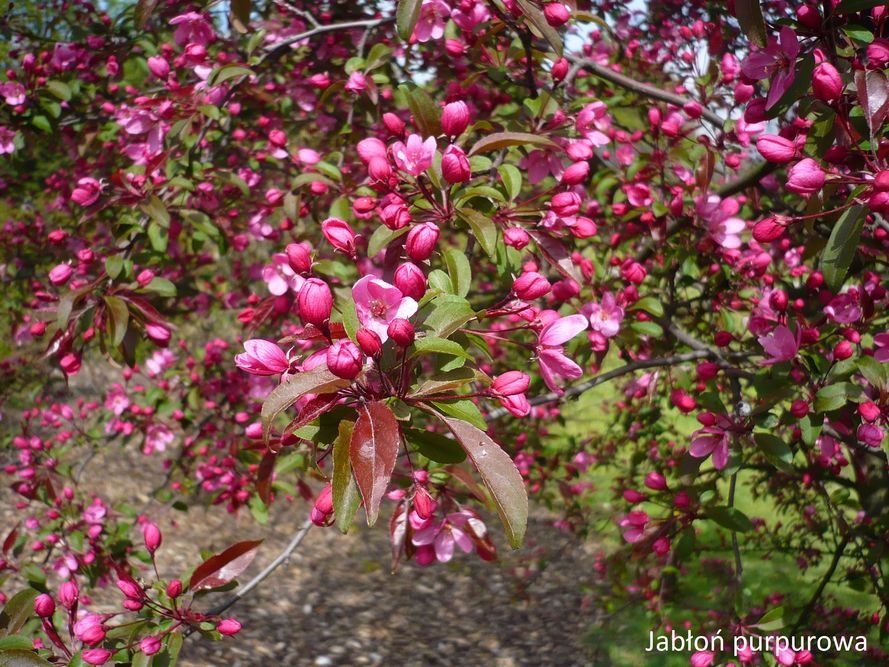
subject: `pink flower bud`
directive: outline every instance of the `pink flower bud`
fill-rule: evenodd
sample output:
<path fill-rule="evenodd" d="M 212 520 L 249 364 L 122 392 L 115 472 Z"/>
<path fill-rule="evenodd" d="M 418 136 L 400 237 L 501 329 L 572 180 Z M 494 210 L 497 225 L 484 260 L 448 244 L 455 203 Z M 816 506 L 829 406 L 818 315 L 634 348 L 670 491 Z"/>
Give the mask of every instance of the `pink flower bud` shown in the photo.
<path fill-rule="evenodd" d="M 847 340 L 843 340 L 836 345 L 833 351 L 834 358 L 841 361 L 849 358 L 854 355 L 854 346 Z"/>
<path fill-rule="evenodd" d="M 328 218 L 322 222 L 322 232 L 326 239 L 338 250 L 351 255 L 355 255 L 355 245 L 356 235 L 347 222 L 336 218 Z"/>
<path fill-rule="evenodd" d="M 398 267 L 394 274 L 395 285 L 401 291 L 403 295 L 418 300 L 427 292 L 427 280 L 425 275 L 421 269 L 414 264 L 409 262 L 405 262 Z"/>
<path fill-rule="evenodd" d="M 161 347 L 166 347 L 170 340 L 171 336 L 170 330 L 166 327 L 157 323 L 147 322 L 145 325 L 145 330 L 147 337 Z"/>
<path fill-rule="evenodd" d="M 444 178 L 448 183 L 452 184 L 469 181 L 471 177 L 471 168 L 468 159 L 462 149 L 452 144 L 443 153 L 441 164 L 442 174 Z"/>
<path fill-rule="evenodd" d="M 468 126 L 470 119 L 469 109 L 466 103 L 462 101 L 456 101 L 446 105 L 442 111 L 441 122 L 442 129 L 447 136 L 455 137 L 463 133 Z"/>
<path fill-rule="evenodd" d="M 332 486 L 328 483 L 318 496 L 316 500 L 310 515 L 311 520 L 314 524 L 322 527 L 329 525 L 329 518 L 333 511 Z"/>
<path fill-rule="evenodd" d="M 812 77 L 812 86 L 815 96 L 819 99 L 827 103 L 833 102 L 841 96 L 843 88 L 843 83 L 840 74 L 832 64 L 825 61 L 818 65 L 814 70 Z"/>
<path fill-rule="evenodd" d="M 783 290 L 778 289 L 771 293 L 769 297 L 769 304 L 772 309 L 783 313 L 787 308 L 789 300 L 787 293 Z"/>
<path fill-rule="evenodd" d="M 407 207 L 404 204 L 398 203 L 386 205 L 380 212 L 380 218 L 384 225 L 390 229 L 397 230 L 406 226 L 411 222 L 412 218 Z"/>
<path fill-rule="evenodd" d="M 50 271 L 48 275 L 50 282 L 55 286 L 60 286 L 65 284 L 70 278 L 74 272 L 73 268 L 67 264 L 59 264 Z"/>
<path fill-rule="evenodd" d="M 881 414 L 881 409 L 872 401 L 867 401 L 859 405 L 858 410 L 863 419 L 869 422 L 877 421 Z"/>
<path fill-rule="evenodd" d="M 466 51 L 466 47 L 464 43 L 458 39 L 448 38 L 445 41 L 445 49 L 448 55 L 454 58 L 464 55 Z"/>
<path fill-rule="evenodd" d="M 641 264 L 630 258 L 627 258 L 621 265 L 620 273 L 623 278 L 628 281 L 635 284 L 641 284 L 644 280 L 647 274 L 647 272 Z"/>
<path fill-rule="evenodd" d="M 622 492 L 623 497 L 628 503 L 635 504 L 639 503 L 645 500 L 645 495 L 638 491 L 634 489 L 627 489 Z"/>
<path fill-rule="evenodd" d="M 373 157 L 368 164 L 368 174 L 372 180 L 384 182 L 388 182 L 392 172 L 388 160 L 378 157 Z"/>
<path fill-rule="evenodd" d="M 361 371 L 363 363 L 363 356 L 361 351 L 357 345 L 350 340 L 340 340 L 335 342 L 327 349 L 326 356 L 326 360 L 328 368 L 332 373 L 338 377 L 351 380 L 357 376 Z"/>
<path fill-rule="evenodd" d="M 433 516 L 437 504 L 431 497 L 426 489 L 418 486 L 413 499 L 413 507 L 417 514 L 421 519 L 426 520 Z"/>
<path fill-rule="evenodd" d="M 517 227 L 511 227 L 503 231 L 504 239 L 505 244 L 518 250 L 524 249 L 530 242 L 530 238 L 528 234 L 524 229 Z"/>
<path fill-rule="evenodd" d="M 562 192 L 555 195 L 550 202 L 550 206 L 557 216 L 562 218 L 572 216 L 578 213 L 582 202 L 580 196 L 574 192 Z"/>
<path fill-rule="evenodd" d="M 290 363 L 285 353 L 274 343 L 261 339 L 250 339 L 244 342 L 245 352 L 235 356 L 234 360 L 237 367 L 249 374 L 267 376 L 282 373 L 289 369 Z"/>
<path fill-rule="evenodd" d="M 150 635 L 143 638 L 140 642 L 140 649 L 145 655 L 150 656 L 160 651 L 162 645 L 161 638 Z"/>
<path fill-rule="evenodd" d="M 173 599 L 177 598 L 182 593 L 183 587 L 182 583 L 179 579 L 174 579 L 167 584 L 166 592 L 167 596 Z"/>
<path fill-rule="evenodd" d="M 81 365 L 81 359 L 76 353 L 69 353 L 60 358 L 60 366 L 65 373 L 69 376 L 75 375 L 79 372 Z"/>
<path fill-rule="evenodd" d="M 34 610 L 37 615 L 42 618 L 49 618 L 54 614 L 56 605 L 55 602 L 51 596 L 47 594 L 39 594 L 34 601 Z"/>
<path fill-rule="evenodd" d="M 137 275 L 136 280 L 141 287 L 145 287 L 149 285 L 155 277 L 155 273 L 149 269 L 144 269 Z"/>
<path fill-rule="evenodd" d="M 383 114 L 383 122 L 390 134 L 397 136 L 401 136 L 404 132 L 405 128 L 405 124 L 398 116 L 390 112 Z"/>
<path fill-rule="evenodd" d="M 382 342 L 379 335 L 375 332 L 369 329 L 361 328 L 356 333 L 356 339 L 363 353 L 368 356 L 376 356 L 380 351 L 382 346 Z"/>
<path fill-rule="evenodd" d="M 142 589 L 133 581 L 125 579 L 117 579 L 117 585 L 119 589 L 127 598 L 136 599 L 141 599 L 143 595 Z"/>
<path fill-rule="evenodd" d="M 694 410 L 697 406 L 695 399 L 682 389 L 675 389 L 671 392 L 670 396 L 672 404 L 678 409 L 685 414 L 688 414 Z"/>
<path fill-rule="evenodd" d="M 80 654 L 83 661 L 90 665 L 98 666 L 99 665 L 103 665 L 111 658 L 112 654 L 110 650 L 102 648 L 86 649 Z"/>
<path fill-rule="evenodd" d="M 414 226 L 408 234 L 406 242 L 406 250 L 409 257 L 416 262 L 427 260 L 432 254 L 436 246 L 440 233 L 438 226 L 431 222 L 426 222 Z"/>
<path fill-rule="evenodd" d="M 885 191 L 889 191 L 889 170 L 884 170 L 877 173 L 874 178 L 873 185 L 877 190 Z"/>
<path fill-rule="evenodd" d="M 161 56 L 152 56 L 147 59 L 148 68 L 152 75 L 161 80 L 165 80 L 169 74 L 170 70 L 170 66 L 167 60 Z"/>
<path fill-rule="evenodd" d="M 76 606 L 79 595 L 77 584 L 72 579 L 62 584 L 59 590 L 59 601 L 65 608 L 71 610 Z"/>
<path fill-rule="evenodd" d="M 790 410 L 791 414 L 798 419 L 800 419 L 808 414 L 810 407 L 807 401 L 798 399 L 792 402 Z"/>
<path fill-rule="evenodd" d="M 762 135 L 757 140 L 757 148 L 766 160 L 772 162 L 781 164 L 791 162 L 794 158 L 796 153 L 796 149 L 792 141 L 777 135 Z"/>
<path fill-rule="evenodd" d="M 361 140 L 356 147 L 359 157 L 365 164 L 369 164 L 372 159 L 377 159 L 388 160 L 388 155 L 386 145 L 379 139 L 372 137 Z"/>
<path fill-rule="evenodd" d="M 524 393 L 528 388 L 530 384 L 530 377 L 525 373 L 518 371 L 508 371 L 500 375 L 495 378 L 491 386 L 492 390 L 499 395 L 508 396 L 516 395 Z"/>
<path fill-rule="evenodd" d="M 514 281 L 513 287 L 513 291 L 520 299 L 527 300 L 532 300 L 541 297 L 551 291 L 551 286 L 548 280 L 540 274 L 532 271 L 527 271 Z"/>
<path fill-rule="evenodd" d="M 237 620 L 229 618 L 231 619 L 225 619 L 218 623 L 216 628 L 219 633 L 226 636 L 236 635 L 240 631 L 242 626 Z"/>
<path fill-rule="evenodd" d="M 801 24 L 810 29 L 814 30 L 819 28 L 821 24 L 821 17 L 817 7 L 810 4 L 802 4 L 797 10 L 797 18 Z"/>
<path fill-rule="evenodd" d="M 146 549 L 152 554 L 161 546 L 162 540 L 162 535 L 160 530 L 156 524 L 152 522 L 145 523 L 143 530 L 143 536 Z"/>
<path fill-rule="evenodd" d="M 71 200 L 80 206 L 87 207 L 96 202 L 100 195 L 102 190 L 101 183 L 94 178 L 87 177 L 79 180 L 77 186 L 73 191 L 71 195 Z"/>
<path fill-rule="evenodd" d="M 884 434 L 881 428 L 873 424 L 861 424 L 857 430 L 857 439 L 860 441 L 873 448 L 880 448 L 884 435 Z"/>
<path fill-rule="evenodd" d="M 553 64 L 551 72 L 554 81 L 561 82 L 566 76 L 569 70 L 569 63 L 566 58 L 562 57 Z"/>
<path fill-rule="evenodd" d="M 312 262 L 311 257 L 311 248 L 308 243 L 303 242 L 299 243 L 291 243 L 286 246 L 285 251 L 291 268 L 297 273 L 305 273 L 310 271 Z"/>
<path fill-rule="evenodd" d="M 753 230 L 753 238 L 760 243 L 768 243 L 776 240 L 784 234 L 786 227 L 773 215 L 755 223 Z"/>
<path fill-rule="evenodd" d="M 651 472 L 647 474 L 644 482 L 646 487 L 655 491 L 663 491 L 667 489 L 667 482 L 663 475 L 656 472 Z"/>
<path fill-rule="evenodd" d="M 411 345 L 415 338 L 415 331 L 413 326 L 408 320 L 401 318 L 395 318 L 389 324 L 387 330 L 388 336 L 400 347 L 407 347 Z"/>
<path fill-rule="evenodd" d="M 796 163 L 788 172 L 786 187 L 788 191 L 794 192 L 805 196 L 809 196 L 819 191 L 824 185 L 826 178 L 825 172 L 821 168 L 812 158 L 805 158 Z"/>
<path fill-rule="evenodd" d="M 587 179 L 589 172 L 589 163 L 585 161 L 572 163 L 562 174 L 561 182 L 566 185 L 576 185 L 582 183 Z"/>
<path fill-rule="evenodd" d="M 559 2 L 551 2 L 544 5 L 544 16 L 548 24 L 555 27 L 563 26 L 570 18 L 570 12 L 566 6 Z"/>
<path fill-rule="evenodd" d="M 876 39 L 867 46 L 866 53 L 869 68 L 878 70 L 885 69 L 889 63 L 889 40 L 882 38 Z"/>
<path fill-rule="evenodd" d="M 303 285 L 298 295 L 297 299 L 300 316 L 304 322 L 320 327 L 329 320 L 333 305 L 333 298 L 330 288 L 324 281 L 316 278 L 309 278 Z"/>

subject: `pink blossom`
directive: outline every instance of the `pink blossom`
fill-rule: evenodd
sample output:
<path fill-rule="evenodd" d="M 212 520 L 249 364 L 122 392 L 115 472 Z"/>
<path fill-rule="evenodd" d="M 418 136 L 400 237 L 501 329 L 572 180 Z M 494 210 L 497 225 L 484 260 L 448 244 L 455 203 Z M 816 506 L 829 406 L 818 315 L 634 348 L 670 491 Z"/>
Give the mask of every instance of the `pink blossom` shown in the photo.
<path fill-rule="evenodd" d="M 601 303 L 591 303 L 584 306 L 581 311 L 589 320 L 591 329 L 599 333 L 606 338 L 610 338 L 616 336 L 620 330 L 620 325 L 624 317 L 624 310 L 617 303 L 613 295 L 609 292 L 604 294 Z"/>
<path fill-rule="evenodd" d="M 770 79 L 770 87 L 766 103 L 766 109 L 773 107 L 787 90 L 794 80 L 796 59 L 800 49 L 796 34 L 789 26 L 783 26 L 780 32 L 780 43 L 772 39 L 769 45 L 765 48 L 754 51 L 745 58 L 741 66 L 742 73 L 750 79 L 755 80 Z"/>
<path fill-rule="evenodd" d="M 364 91 L 367 86 L 367 79 L 363 72 L 357 71 L 353 71 L 350 75 L 345 87 L 346 90 L 350 92 L 357 93 Z"/>
<path fill-rule="evenodd" d="M 810 158 L 804 158 L 795 164 L 790 169 L 787 176 L 786 189 L 791 192 L 795 192 L 804 196 L 808 196 L 820 191 L 826 181 L 826 176 L 824 172 L 816 161 Z"/>
<path fill-rule="evenodd" d="M 862 310 L 858 303 L 857 295 L 848 292 L 840 295 L 833 298 L 824 309 L 824 313 L 834 322 L 842 324 L 847 324 L 858 321 L 862 316 Z"/>
<path fill-rule="evenodd" d="M 215 36 L 212 26 L 208 22 L 202 15 L 196 12 L 187 12 L 187 13 L 177 16 L 170 20 L 170 25 L 177 25 L 174 35 L 175 43 L 181 46 L 190 43 L 205 46 L 213 40 Z"/>
<path fill-rule="evenodd" d="M 356 282 L 352 289 L 353 297 L 355 301 L 358 318 L 362 325 L 377 334 L 382 343 L 389 339 L 388 328 L 390 323 L 396 319 L 407 319 L 417 312 L 418 304 L 414 299 L 404 296 L 398 288 L 377 278 L 367 275 Z"/>
<path fill-rule="evenodd" d="M 272 264 L 263 268 L 262 277 L 267 284 L 268 289 L 271 294 L 275 296 L 279 296 L 287 293 L 288 289 L 298 294 L 306 279 L 294 272 L 285 253 L 275 253 L 272 257 Z"/>
<path fill-rule="evenodd" d="M 606 145 L 611 141 L 607 134 L 611 126 L 610 119 L 607 114 L 607 107 L 602 101 L 596 101 L 583 107 L 577 116 L 576 123 L 576 129 L 581 135 L 595 147 L 600 147 Z"/>
<path fill-rule="evenodd" d="M 438 40 L 443 37 L 445 25 L 447 18 L 450 14 L 450 7 L 442 0 L 423 0 L 418 21 L 414 30 L 414 35 L 417 41 L 423 43 L 431 39 Z"/>
<path fill-rule="evenodd" d="M 757 339 L 769 357 L 761 362 L 764 366 L 793 360 L 796 356 L 799 350 L 801 342 L 801 330 L 798 328 L 795 336 L 788 327 L 784 325 L 780 325 L 773 330 L 770 335 L 761 336 Z"/>
<path fill-rule="evenodd" d="M 624 539 L 631 544 L 639 541 L 643 536 L 646 524 L 650 521 L 650 517 L 643 511 L 631 511 L 619 523 Z"/>
<path fill-rule="evenodd" d="M 245 352 L 236 355 L 234 360 L 237 367 L 244 371 L 253 375 L 270 376 L 286 372 L 290 368 L 290 363 L 284 351 L 274 343 L 261 339 L 251 339 L 244 342 Z"/>
<path fill-rule="evenodd" d="M 71 200 L 81 206 L 87 207 L 96 202 L 101 194 L 103 188 L 101 182 L 94 178 L 90 177 L 86 177 L 79 180 L 76 188 L 72 191 Z"/>
<path fill-rule="evenodd" d="M 13 106 L 24 104 L 26 100 L 26 90 L 22 84 L 14 81 L 0 85 L 0 96 L 4 97 L 6 103 Z"/>
<path fill-rule="evenodd" d="M 712 455 L 713 466 L 718 470 L 722 470 L 727 464 L 729 452 L 729 430 L 731 423 L 725 416 L 716 416 L 716 422 L 710 426 L 706 426 L 694 432 L 691 437 L 691 443 L 689 449 L 689 454 L 697 458 L 705 458 Z"/>
<path fill-rule="evenodd" d="M 474 513 L 464 510 L 459 512 L 450 513 L 439 523 L 430 521 L 414 532 L 411 538 L 412 543 L 417 547 L 417 562 L 424 565 L 431 563 L 433 559 L 443 563 L 449 562 L 452 558 L 455 551 L 455 546 L 459 547 L 464 553 L 470 553 L 475 545 L 472 535 L 482 540 L 487 534 L 487 529 L 485 525 Z"/>
<path fill-rule="evenodd" d="M 408 136 L 406 145 L 399 141 L 394 143 L 392 147 L 393 157 L 398 168 L 415 176 L 422 174 L 431 166 L 436 149 L 436 142 L 434 137 L 429 137 L 424 140 L 418 135 L 412 134 Z"/>
<path fill-rule="evenodd" d="M 883 363 L 889 362 L 889 332 L 885 332 L 874 336 L 874 342 L 876 349 L 874 353 L 874 357 L 878 362 Z"/>
<path fill-rule="evenodd" d="M 555 152 L 540 150 L 534 150 L 520 160 L 519 166 L 527 171 L 529 183 L 534 184 L 538 183 L 550 175 L 558 179 L 562 175 L 564 168 L 561 158 Z"/>
<path fill-rule="evenodd" d="M 150 424 L 146 431 L 146 436 L 143 448 L 143 453 L 149 455 L 157 451 L 161 452 L 166 451 L 168 445 L 172 444 L 175 438 L 174 433 L 166 425 L 157 422 Z"/>
<path fill-rule="evenodd" d="M 451 17 L 458 26 L 465 31 L 472 32 L 476 26 L 489 20 L 491 16 L 489 10 L 484 2 L 472 2 L 470 3 L 456 3 L 458 6 L 451 11 Z"/>
<path fill-rule="evenodd" d="M 724 248 L 729 249 L 735 249 L 741 246 L 739 234 L 746 229 L 746 222 L 734 216 L 740 211 L 740 206 L 736 199 L 731 197 L 721 200 L 718 195 L 712 194 L 705 197 L 698 198 L 696 202 L 696 210 L 699 217 L 708 223 L 708 230 L 714 241 Z"/>
<path fill-rule="evenodd" d="M 15 150 L 15 142 L 16 132 L 0 125 L 0 155 L 7 154 L 12 154 Z"/>
<path fill-rule="evenodd" d="M 563 393 L 556 381 L 556 377 L 562 377 L 568 380 L 575 380 L 583 375 L 583 370 L 573 361 L 564 355 L 564 344 L 573 338 L 588 327 L 588 320 L 584 315 L 577 314 L 558 318 L 545 325 L 539 333 L 536 351 L 542 375 L 545 382 L 549 389 L 560 394 Z"/>

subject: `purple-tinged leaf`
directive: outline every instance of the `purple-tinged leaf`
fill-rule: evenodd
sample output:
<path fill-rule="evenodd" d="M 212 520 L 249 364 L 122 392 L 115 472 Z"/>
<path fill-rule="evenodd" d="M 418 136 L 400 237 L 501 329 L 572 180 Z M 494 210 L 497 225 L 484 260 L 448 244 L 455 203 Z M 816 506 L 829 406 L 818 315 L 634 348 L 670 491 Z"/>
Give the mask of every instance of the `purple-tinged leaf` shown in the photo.
<path fill-rule="evenodd" d="M 380 504 L 388 486 L 396 461 L 401 439 L 398 423 L 390 409 L 383 402 L 372 402 L 360 406 L 358 410 L 359 416 L 355 424 L 350 443 L 350 458 L 353 472 L 364 502 L 369 526 L 373 526 L 378 517 Z"/>
<path fill-rule="evenodd" d="M 859 71 L 855 71 L 855 81 L 859 102 L 863 109 L 865 118 L 872 138 L 875 136 L 889 114 L 889 83 L 886 76 L 882 71 L 876 70 Z"/>
<path fill-rule="evenodd" d="M 277 386 L 264 401 L 261 412 L 264 440 L 268 444 L 271 426 L 277 416 L 297 402 L 304 395 L 308 393 L 328 393 L 339 388 L 348 386 L 349 382 L 334 375 L 325 367 L 318 367 L 312 370 L 300 373 L 289 378 Z"/>
<path fill-rule="evenodd" d="M 228 584 L 246 570 L 255 557 L 258 548 L 264 540 L 240 541 L 219 554 L 212 556 L 196 568 L 189 581 L 187 589 L 193 592 L 220 587 Z"/>
<path fill-rule="evenodd" d="M 583 284 L 583 278 L 572 261 L 570 253 L 563 243 L 543 232 L 533 231 L 528 231 L 529 235 L 533 239 L 544 258 L 564 277 L 574 281 L 579 284 Z"/>

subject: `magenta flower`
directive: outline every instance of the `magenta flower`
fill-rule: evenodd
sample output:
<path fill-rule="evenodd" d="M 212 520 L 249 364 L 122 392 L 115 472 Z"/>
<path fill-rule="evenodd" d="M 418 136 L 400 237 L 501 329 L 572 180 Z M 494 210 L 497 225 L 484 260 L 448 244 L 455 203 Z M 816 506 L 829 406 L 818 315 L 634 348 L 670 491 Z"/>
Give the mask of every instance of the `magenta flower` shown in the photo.
<path fill-rule="evenodd" d="M 289 289 L 298 294 L 305 281 L 303 277 L 295 273 L 290 264 L 287 255 L 283 253 L 275 253 L 272 257 L 273 264 L 263 268 L 262 277 L 267 284 L 268 289 L 271 294 L 275 296 L 280 296 L 286 293 Z"/>
<path fill-rule="evenodd" d="M 714 425 L 704 427 L 694 432 L 691 437 L 691 443 L 689 449 L 689 454 L 697 458 L 705 458 L 711 455 L 714 467 L 718 470 L 724 469 L 728 461 L 729 449 L 729 429 L 731 424 L 725 416 L 717 416 Z"/>
<path fill-rule="evenodd" d="M 889 332 L 885 332 L 874 336 L 874 342 L 876 349 L 874 353 L 874 357 L 878 362 L 885 363 L 889 362 Z"/>
<path fill-rule="evenodd" d="M 180 46 L 190 43 L 205 46 L 214 39 L 215 35 L 213 28 L 201 14 L 194 12 L 187 12 L 187 13 L 177 16 L 170 20 L 170 25 L 177 25 L 174 35 L 174 41 Z"/>
<path fill-rule="evenodd" d="M 622 529 L 624 539 L 631 544 L 639 541 L 643 536 L 646 525 L 650 520 L 650 517 L 643 511 L 630 511 L 626 517 L 619 522 L 619 525 Z"/>
<path fill-rule="evenodd" d="M 576 129 L 581 135 L 595 147 L 600 147 L 610 143 L 610 139 L 606 133 L 607 133 L 611 126 L 610 119 L 607 114 L 607 107 L 602 101 L 598 101 L 585 105 L 578 114 L 576 122 Z"/>
<path fill-rule="evenodd" d="M 780 325 L 773 330 L 769 335 L 761 336 L 757 339 L 768 356 L 767 360 L 760 362 L 764 365 L 770 365 L 793 360 L 796 356 L 799 350 L 801 342 L 801 331 L 798 329 L 795 336 L 786 325 Z"/>
<path fill-rule="evenodd" d="M 417 312 L 418 304 L 414 299 L 407 297 L 396 287 L 380 279 L 367 275 L 356 282 L 352 289 L 353 297 L 355 301 L 358 318 L 362 325 L 377 334 L 382 343 L 389 339 L 388 330 L 389 325 L 395 318 L 408 319 Z"/>
<path fill-rule="evenodd" d="M 617 303 L 613 295 L 609 292 L 603 296 L 601 303 L 590 303 L 583 307 L 581 312 L 590 320 L 590 328 L 594 331 L 599 333 L 606 338 L 610 338 L 616 336 L 620 330 L 620 325 L 624 317 L 624 310 Z"/>
<path fill-rule="evenodd" d="M 13 153 L 15 150 L 15 142 L 16 132 L 8 129 L 8 128 L 0 126 L 0 155 Z"/>
<path fill-rule="evenodd" d="M 244 342 L 245 352 L 235 356 L 234 360 L 237 367 L 244 371 L 253 375 L 268 376 L 284 373 L 288 370 L 290 363 L 284 351 L 274 343 L 261 339 L 251 339 Z"/>
<path fill-rule="evenodd" d="M 833 321 L 840 324 L 849 324 L 855 322 L 861 318 L 862 314 L 861 308 L 858 304 L 858 300 L 855 294 L 847 293 L 839 295 L 833 298 L 824 309 L 824 313 Z"/>
<path fill-rule="evenodd" d="M 445 24 L 450 13 L 450 7 L 442 0 L 423 0 L 418 21 L 414 30 L 414 35 L 419 43 L 427 42 L 431 39 L 437 40 L 441 39 L 444 35 Z"/>
<path fill-rule="evenodd" d="M 544 326 L 538 336 L 538 342 L 535 350 L 540 366 L 542 376 L 549 389 L 560 394 L 563 393 L 556 381 L 557 376 L 572 381 L 584 375 L 582 369 L 573 361 L 564 355 L 564 344 L 573 338 L 588 327 L 588 320 L 584 315 L 576 314 L 557 319 Z"/>
<path fill-rule="evenodd" d="M 436 149 L 436 142 L 434 137 L 429 137 L 424 140 L 418 135 L 412 134 L 407 138 L 407 143 L 395 142 L 392 147 L 393 158 L 398 168 L 415 176 L 419 176 L 431 166 Z"/>
<path fill-rule="evenodd" d="M 528 174 L 528 179 L 531 184 L 538 183 L 550 175 L 556 178 L 560 178 L 564 170 L 564 166 L 560 157 L 555 152 L 540 150 L 534 150 L 529 153 L 520 160 L 519 165 L 522 169 L 526 170 Z"/>
<path fill-rule="evenodd" d="M 766 109 L 770 108 L 775 105 L 793 82 L 795 73 L 794 68 L 800 48 L 796 34 L 790 27 L 784 26 L 780 32 L 780 42 L 772 40 L 768 47 L 753 52 L 745 58 L 741 66 L 741 70 L 744 75 L 753 80 L 769 79 L 771 83 L 766 103 Z"/>
<path fill-rule="evenodd" d="M 705 198 L 701 197 L 696 202 L 696 212 L 701 219 L 708 223 L 708 230 L 712 239 L 722 247 L 728 249 L 735 249 L 741 246 L 739 234 L 746 229 L 746 222 L 734 216 L 740 211 L 740 206 L 736 199 L 730 197 L 723 200 L 716 195 L 709 195 Z"/>
<path fill-rule="evenodd" d="M 472 534 L 483 540 L 487 533 L 487 529 L 484 523 L 473 514 L 465 510 L 448 514 L 439 524 L 431 520 L 424 526 L 415 531 L 412 536 L 412 542 L 417 548 L 417 562 L 422 565 L 427 565 L 436 560 L 443 563 L 449 562 L 452 558 L 457 545 L 464 553 L 470 553 L 475 545 Z"/>

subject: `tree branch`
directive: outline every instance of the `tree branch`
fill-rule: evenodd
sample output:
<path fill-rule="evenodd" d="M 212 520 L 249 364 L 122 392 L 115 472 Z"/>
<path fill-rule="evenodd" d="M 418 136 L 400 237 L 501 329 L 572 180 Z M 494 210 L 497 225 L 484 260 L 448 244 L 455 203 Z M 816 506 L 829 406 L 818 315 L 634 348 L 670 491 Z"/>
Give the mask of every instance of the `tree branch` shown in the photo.
<path fill-rule="evenodd" d="M 590 59 L 583 58 L 575 60 L 574 64 L 565 79 L 566 84 L 571 82 L 581 70 L 586 70 L 600 78 L 649 98 L 666 102 L 681 107 L 689 103 L 699 103 L 691 98 L 667 91 L 650 84 L 644 83 L 603 66 Z M 725 122 L 719 115 L 703 107 L 702 117 L 717 128 L 721 130 Z"/>
<path fill-rule="evenodd" d="M 848 530 L 843 536 L 834 553 L 830 566 L 821 580 L 818 587 L 800 614 L 790 633 L 792 635 L 796 633 L 808 619 L 817 604 L 827 585 L 835 573 L 839 563 L 848 544 L 852 535 Z"/>

